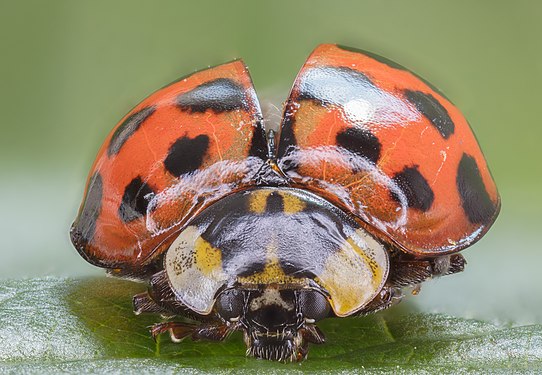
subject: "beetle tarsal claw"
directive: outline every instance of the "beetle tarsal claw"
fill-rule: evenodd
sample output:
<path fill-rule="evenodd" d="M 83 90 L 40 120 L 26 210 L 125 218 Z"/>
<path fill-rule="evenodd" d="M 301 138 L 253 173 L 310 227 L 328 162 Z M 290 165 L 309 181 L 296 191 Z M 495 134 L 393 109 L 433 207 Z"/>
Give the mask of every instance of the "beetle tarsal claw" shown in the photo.
<path fill-rule="evenodd" d="M 325 336 L 323 332 L 315 325 L 305 325 L 305 326 L 301 333 L 304 340 L 304 342 L 308 343 L 319 344 L 323 344 L 325 341 Z"/>
<path fill-rule="evenodd" d="M 196 330 L 197 326 L 193 324 L 178 322 L 161 322 L 163 323 L 158 323 L 151 326 L 150 331 L 152 337 L 156 342 L 156 338 L 162 333 L 169 332 L 171 340 L 177 343 L 181 341 L 185 338 L 191 335 Z"/>

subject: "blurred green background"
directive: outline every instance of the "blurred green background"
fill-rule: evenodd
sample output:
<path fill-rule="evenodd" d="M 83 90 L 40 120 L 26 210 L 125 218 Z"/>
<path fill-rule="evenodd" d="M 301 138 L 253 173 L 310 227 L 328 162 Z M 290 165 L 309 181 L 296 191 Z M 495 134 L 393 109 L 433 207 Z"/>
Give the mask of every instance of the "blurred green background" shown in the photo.
<path fill-rule="evenodd" d="M 0 278 L 102 275 L 103 271 L 88 265 L 71 246 L 67 233 L 82 197 L 86 176 L 100 144 L 113 126 L 132 107 L 152 91 L 192 71 L 240 57 L 247 63 L 260 96 L 285 97 L 301 64 L 318 43 L 333 42 L 373 51 L 405 65 L 442 89 L 469 119 L 484 151 L 504 201 L 501 216 L 486 237 L 464 253 L 469 263 L 464 273 L 425 284 L 420 295 L 409 299 L 416 309 L 518 324 L 542 323 L 542 249 L 539 241 L 542 185 L 540 146 L 542 131 L 540 119 L 542 76 L 542 1 L 456 1 L 442 2 L 413 0 L 357 1 L 109 1 L 0 1 L 0 135 Z"/>

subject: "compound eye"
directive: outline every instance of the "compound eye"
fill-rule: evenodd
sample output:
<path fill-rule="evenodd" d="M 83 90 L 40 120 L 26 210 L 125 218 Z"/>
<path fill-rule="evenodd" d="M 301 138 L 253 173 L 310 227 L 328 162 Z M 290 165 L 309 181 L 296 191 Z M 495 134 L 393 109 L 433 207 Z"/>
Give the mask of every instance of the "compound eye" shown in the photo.
<path fill-rule="evenodd" d="M 328 301 L 326 297 L 321 293 L 315 290 L 304 290 L 300 292 L 298 299 L 300 309 L 304 317 L 311 320 L 318 321 L 325 318 L 329 316 L 330 310 L 330 306 Z"/>
<path fill-rule="evenodd" d="M 217 311 L 222 318 L 226 320 L 234 320 L 239 317 L 243 311 L 244 301 L 244 297 L 242 292 L 238 290 L 234 289 L 226 290 L 219 295 L 215 304 Z"/>

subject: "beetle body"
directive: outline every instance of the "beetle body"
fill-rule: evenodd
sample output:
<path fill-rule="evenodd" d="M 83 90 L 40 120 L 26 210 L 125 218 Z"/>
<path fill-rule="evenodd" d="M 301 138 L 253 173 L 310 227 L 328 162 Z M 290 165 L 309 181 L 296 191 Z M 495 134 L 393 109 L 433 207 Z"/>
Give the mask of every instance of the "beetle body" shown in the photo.
<path fill-rule="evenodd" d="M 163 322 L 152 328 L 153 335 L 168 331 L 175 342 L 185 338 L 222 340 L 235 330 L 243 331 L 249 355 L 283 362 L 305 359 L 309 343 L 323 343 L 324 336 L 315 323 L 324 318 L 371 314 L 401 301 L 404 287 L 416 287 L 428 278 L 463 271 L 465 260 L 458 252 L 477 241 L 492 226 L 500 207 L 500 198 L 476 139 L 462 114 L 440 92 L 402 66 L 367 52 L 334 45 L 318 46 L 299 73 L 286 104 L 278 135 L 264 129 L 261 111 L 244 63 L 236 61 L 192 74 L 152 94 L 127 115 L 106 139 L 90 172 L 85 197 L 71 231 L 72 242 L 84 258 L 116 275 L 149 281 L 150 291 L 134 296 L 134 311 L 186 316 L 200 323 Z"/>

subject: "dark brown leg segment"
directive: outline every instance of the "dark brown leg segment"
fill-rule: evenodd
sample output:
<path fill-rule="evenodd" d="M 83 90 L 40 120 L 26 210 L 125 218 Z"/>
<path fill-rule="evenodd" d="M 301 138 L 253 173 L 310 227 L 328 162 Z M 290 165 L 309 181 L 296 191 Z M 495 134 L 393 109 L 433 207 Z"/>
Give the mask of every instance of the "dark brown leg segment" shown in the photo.
<path fill-rule="evenodd" d="M 304 340 L 308 343 L 319 344 L 323 344 L 325 341 L 325 336 L 323 332 L 315 325 L 310 324 L 306 324 L 302 329 L 301 332 Z"/>
<path fill-rule="evenodd" d="M 158 313 L 165 317 L 172 317 L 178 315 L 191 319 L 204 322 L 213 320 L 213 316 L 206 316 L 200 315 L 192 311 L 182 304 L 177 298 L 169 285 L 164 270 L 153 275 L 150 280 L 150 287 L 148 292 L 138 294 L 133 297 L 133 301 L 134 313 L 138 314 L 145 313 Z"/>
<path fill-rule="evenodd" d="M 433 270 L 430 261 L 426 260 L 400 260 L 393 263 L 389 281 L 391 286 L 396 287 L 404 287 L 416 285 L 430 278 L 433 274 Z"/>
<path fill-rule="evenodd" d="M 155 341 L 157 336 L 165 332 L 169 332 L 172 341 L 177 343 L 181 341 L 185 338 L 192 335 L 195 330 L 198 329 L 196 325 L 192 324 L 177 322 L 164 322 L 153 325 L 150 331 L 153 338 Z"/>
<path fill-rule="evenodd" d="M 138 294 L 133 297 L 134 312 L 137 314 L 144 313 L 157 313 L 167 317 L 180 316 L 185 317 L 202 323 L 198 324 L 183 322 L 175 322 L 171 321 L 154 324 L 150 331 L 154 340 L 159 335 L 163 333 L 168 332 L 173 342 L 179 342 L 188 337 L 194 340 L 204 340 L 221 341 L 225 339 L 230 333 L 238 328 L 236 324 L 228 323 L 216 318 L 214 314 L 207 316 L 200 315 L 190 310 L 179 301 L 169 285 L 166 275 L 163 270 L 154 274 L 150 279 L 150 288 L 148 292 Z"/>
<path fill-rule="evenodd" d="M 237 328 L 229 325 L 224 323 L 225 324 L 207 325 L 202 325 L 196 328 L 192 335 L 192 339 L 195 341 L 201 340 L 216 341 L 222 341 L 229 336 L 230 333 L 234 331 Z"/>
<path fill-rule="evenodd" d="M 139 294 L 138 294 L 133 297 L 133 306 L 134 312 L 137 316 L 142 313 L 150 313 L 168 314 L 172 313 L 161 306 L 156 303 L 150 296 L 148 292 L 144 292 Z"/>
<path fill-rule="evenodd" d="M 462 255 L 458 254 L 452 254 L 429 259 L 398 259 L 392 262 L 392 272 L 390 275 L 390 284 L 394 287 L 401 287 L 414 286 L 423 282 L 430 278 L 442 276 L 463 271 L 464 267 L 466 263 Z"/>
<path fill-rule="evenodd" d="M 203 340 L 216 341 L 222 341 L 232 332 L 237 328 L 226 324 L 206 324 L 198 325 L 180 322 L 164 322 L 153 325 L 150 331 L 153 338 L 156 339 L 157 336 L 168 331 L 172 341 L 177 343 L 190 336 L 195 341 Z"/>
<path fill-rule="evenodd" d="M 359 311 L 356 315 L 360 316 L 374 313 L 392 306 L 400 302 L 403 297 L 402 288 L 409 287 L 414 287 L 413 294 L 417 293 L 422 282 L 434 277 L 438 277 L 463 271 L 466 262 L 461 254 L 453 254 L 427 259 L 419 259 L 404 257 L 396 258 L 392 260 L 391 270 L 388 282 L 377 297 L 374 298 L 366 307 Z"/>
<path fill-rule="evenodd" d="M 398 303 L 402 300 L 403 296 L 400 288 L 385 286 L 377 297 L 374 298 L 370 303 L 357 313 L 354 315 L 358 316 L 362 316 L 374 313 L 388 308 Z"/>
<path fill-rule="evenodd" d="M 461 254 L 453 254 L 449 256 L 444 256 L 434 259 L 432 264 L 433 272 L 433 276 L 442 276 L 457 273 L 463 271 L 466 264 L 466 260 L 464 258 Z"/>

